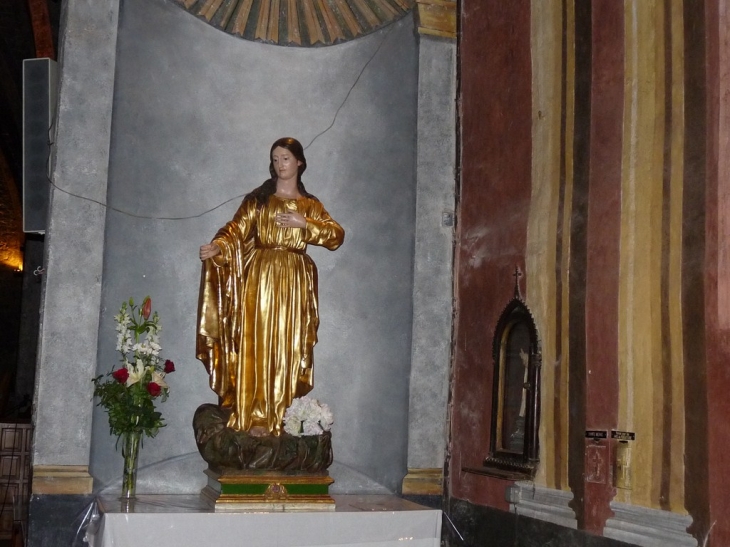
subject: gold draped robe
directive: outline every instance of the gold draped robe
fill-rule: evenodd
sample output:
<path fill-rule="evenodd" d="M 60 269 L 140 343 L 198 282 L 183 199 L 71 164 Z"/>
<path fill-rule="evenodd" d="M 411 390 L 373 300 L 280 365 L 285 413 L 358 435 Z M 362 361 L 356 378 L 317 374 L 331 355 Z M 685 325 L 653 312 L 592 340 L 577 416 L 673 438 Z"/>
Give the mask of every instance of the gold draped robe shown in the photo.
<path fill-rule="evenodd" d="M 313 387 L 313 347 L 317 341 L 318 311 L 316 266 L 305 250 L 308 244 L 320 245 L 330 250 L 336 250 L 344 241 L 344 230 L 329 215 L 320 202 L 311 198 L 285 199 L 272 195 L 264 206 L 258 206 L 256 200 L 244 200 L 231 221 L 218 232 L 212 242 L 220 247 L 221 253 L 203 263 L 199 301 L 196 355 L 204 364 L 210 376 L 210 387 L 219 395 L 221 407 L 232 409 L 227 426 L 238 431 L 247 431 L 256 426 L 262 426 L 275 436 L 281 432 L 284 413 L 294 398 L 306 395 Z M 276 225 L 276 214 L 296 210 L 306 218 L 306 228 L 285 228 Z"/>

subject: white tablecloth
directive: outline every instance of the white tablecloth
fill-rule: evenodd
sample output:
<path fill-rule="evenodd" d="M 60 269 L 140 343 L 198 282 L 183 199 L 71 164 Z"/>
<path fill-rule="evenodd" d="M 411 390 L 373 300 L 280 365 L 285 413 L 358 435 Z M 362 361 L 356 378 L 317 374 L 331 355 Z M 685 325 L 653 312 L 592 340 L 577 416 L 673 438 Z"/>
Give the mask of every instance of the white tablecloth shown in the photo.
<path fill-rule="evenodd" d="M 91 547 L 183 547 L 187 546 L 236 547 L 246 546 L 259 547 L 439 547 L 441 531 L 441 510 L 428 509 L 392 496 L 335 496 L 336 512 L 216 513 L 202 503 L 197 496 L 139 496 L 131 512 L 124 512 L 118 499 L 104 498 L 98 501 L 103 516 L 96 537 L 92 538 Z"/>

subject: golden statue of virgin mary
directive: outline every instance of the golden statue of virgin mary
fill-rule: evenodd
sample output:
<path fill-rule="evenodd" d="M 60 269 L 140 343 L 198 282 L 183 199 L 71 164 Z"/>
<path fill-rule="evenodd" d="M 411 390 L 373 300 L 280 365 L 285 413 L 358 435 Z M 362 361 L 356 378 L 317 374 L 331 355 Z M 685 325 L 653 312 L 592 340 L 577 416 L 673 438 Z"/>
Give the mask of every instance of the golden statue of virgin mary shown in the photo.
<path fill-rule="evenodd" d="M 318 311 L 316 266 L 306 251 L 308 244 L 319 245 L 334 251 L 344 242 L 344 230 L 329 215 L 319 200 L 305 190 L 300 177 L 307 167 L 301 144 L 292 137 L 276 140 L 270 150 L 270 171 L 272 178 L 245 196 L 233 219 L 218 231 L 211 243 L 200 247 L 200 258 L 203 263 L 199 300 L 196 357 L 202 361 L 210 375 L 210 386 L 219 397 L 220 406 L 230 412 L 227 427 L 257 436 L 281 433 L 284 413 L 294 398 L 307 394 L 313 387 L 313 347 L 317 341 Z"/>

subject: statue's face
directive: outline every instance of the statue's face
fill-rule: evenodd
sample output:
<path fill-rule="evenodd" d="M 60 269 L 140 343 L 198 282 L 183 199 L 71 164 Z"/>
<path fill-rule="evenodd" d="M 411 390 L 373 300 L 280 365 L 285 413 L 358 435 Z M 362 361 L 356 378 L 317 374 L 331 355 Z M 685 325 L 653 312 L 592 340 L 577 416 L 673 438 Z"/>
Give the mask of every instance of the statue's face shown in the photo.
<path fill-rule="evenodd" d="M 302 162 L 298 160 L 290 150 L 282 147 L 276 147 L 272 153 L 272 161 L 274 169 L 277 175 L 278 179 L 286 181 L 292 179 L 296 180 L 298 172 L 298 169 Z"/>

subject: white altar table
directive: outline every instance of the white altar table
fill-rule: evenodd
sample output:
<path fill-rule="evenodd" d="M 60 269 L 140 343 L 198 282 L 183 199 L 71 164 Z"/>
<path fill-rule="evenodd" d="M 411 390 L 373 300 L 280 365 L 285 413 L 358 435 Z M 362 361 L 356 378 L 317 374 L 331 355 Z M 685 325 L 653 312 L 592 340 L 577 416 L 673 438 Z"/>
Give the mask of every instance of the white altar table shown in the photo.
<path fill-rule="evenodd" d="M 424 507 L 394 496 L 372 495 L 332 495 L 336 503 L 336 511 L 306 512 L 267 512 L 249 513 L 215 512 L 195 495 L 139 495 L 133 506 L 125 510 L 118 498 L 101 496 L 98 500 L 102 518 L 98 532 L 90 543 L 91 547 L 249 547 L 439 547 L 441 533 L 441 511 Z"/>

